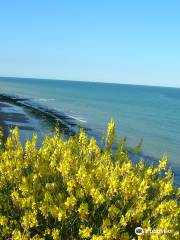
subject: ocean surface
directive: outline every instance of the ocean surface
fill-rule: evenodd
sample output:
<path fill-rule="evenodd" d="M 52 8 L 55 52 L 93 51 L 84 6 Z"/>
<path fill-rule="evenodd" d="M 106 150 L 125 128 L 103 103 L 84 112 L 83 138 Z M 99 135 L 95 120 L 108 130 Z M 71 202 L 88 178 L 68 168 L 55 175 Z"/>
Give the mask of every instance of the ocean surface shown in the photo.
<path fill-rule="evenodd" d="M 127 136 L 127 147 L 133 148 L 143 139 L 142 155 L 146 158 L 154 160 L 159 159 L 166 152 L 169 157 L 169 163 L 175 174 L 176 182 L 180 183 L 180 89 L 176 88 L 153 87 L 115 84 L 97 83 L 56 80 L 24 79 L 16 78 L 0 78 L 0 94 L 5 94 L 18 96 L 23 98 L 27 98 L 34 104 L 41 105 L 57 112 L 63 113 L 73 119 L 74 122 L 81 127 L 88 128 L 91 134 L 99 138 L 105 130 L 108 122 L 111 118 L 115 118 L 119 138 Z"/>

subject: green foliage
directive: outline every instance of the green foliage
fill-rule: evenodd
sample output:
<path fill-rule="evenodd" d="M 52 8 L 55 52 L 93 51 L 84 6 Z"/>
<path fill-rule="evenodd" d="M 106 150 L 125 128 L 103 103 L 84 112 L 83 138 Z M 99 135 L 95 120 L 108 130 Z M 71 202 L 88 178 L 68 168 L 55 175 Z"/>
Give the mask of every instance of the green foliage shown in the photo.
<path fill-rule="evenodd" d="M 178 219 L 180 211 L 178 204 L 178 198 L 179 190 L 173 187 L 173 178 L 172 173 L 166 166 L 168 158 L 164 157 L 160 160 L 158 167 L 152 166 L 146 167 L 142 160 L 134 165 L 124 149 L 126 139 L 122 139 L 119 144 L 117 151 L 113 154 L 112 149 L 115 138 L 115 123 L 111 121 L 108 127 L 106 139 L 106 148 L 100 149 L 94 138 L 89 139 L 83 130 L 77 135 L 64 140 L 57 131 L 54 135 L 45 137 L 40 148 L 36 146 L 38 136 L 34 135 L 32 140 L 27 140 L 24 149 L 19 139 L 18 129 L 13 130 L 3 149 L 0 150 L 0 239 L 12 239 L 17 240 L 24 239 L 63 239 L 67 240 L 74 239 L 110 240 L 113 239 L 136 239 L 137 237 L 134 232 L 135 228 L 139 226 L 145 229 L 159 229 L 172 230 L 171 234 L 145 234 L 138 237 L 138 239 L 179 239 L 179 231 Z"/>

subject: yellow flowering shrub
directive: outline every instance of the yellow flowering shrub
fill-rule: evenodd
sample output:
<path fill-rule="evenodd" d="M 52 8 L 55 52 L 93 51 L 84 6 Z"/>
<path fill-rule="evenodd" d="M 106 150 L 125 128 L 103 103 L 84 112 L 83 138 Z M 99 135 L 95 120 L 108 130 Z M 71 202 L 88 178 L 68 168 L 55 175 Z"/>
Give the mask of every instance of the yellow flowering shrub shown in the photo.
<path fill-rule="evenodd" d="M 78 135 L 65 139 L 56 132 L 53 136 L 47 135 L 44 139 L 40 147 L 37 147 L 37 137 L 35 134 L 31 141 L 27 140 L 25 146 L 23 147 L 19 138 L 18 129 L 14 129 L 4 145 L 1 145 L 0 154 L 0 239 L 12 239 L 17 240 L 24 239 L 52 239 L 56 240 L 63 239 L 67 240 L 84 239 L 101 240 L 124 239 L 179 239 L 179 217 L 180 211 L 178 203 L 178 199 L 180 191 L 173 186 L 173 174 L 167 167 L 167 160 L 166 155 L 161 159 L 157 167 L 153 166 L 146 167 L 142 159 L 137 164 L 133 163 L 124 147 L 125 143 L 124 139 L 120 141 L 116 151 L 112 151 L 112 147 L 115 140 L 115 123 L 111 121 L 108 127 L 105 146 L 101 148 L 98 146 L 94 138 L 89 139 L 82 129 Z M 159 229 L 172 230 L 171 234 L 149 234 L 138 236 L 135 233 L 135 228 L 140 226 L 144 229 Z"/>

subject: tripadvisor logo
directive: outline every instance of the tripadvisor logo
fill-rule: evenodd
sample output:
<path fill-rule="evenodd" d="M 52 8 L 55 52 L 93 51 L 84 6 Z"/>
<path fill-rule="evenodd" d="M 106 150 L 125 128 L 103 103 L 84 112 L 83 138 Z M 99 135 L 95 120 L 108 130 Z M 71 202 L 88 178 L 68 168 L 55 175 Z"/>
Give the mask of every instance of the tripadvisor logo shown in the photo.
<path fill-rule="evenodd" d="M 137 227 L 135 230 L 136 235 L 142 235 L 144 232 L 142 228 L 141 227 Z"/>

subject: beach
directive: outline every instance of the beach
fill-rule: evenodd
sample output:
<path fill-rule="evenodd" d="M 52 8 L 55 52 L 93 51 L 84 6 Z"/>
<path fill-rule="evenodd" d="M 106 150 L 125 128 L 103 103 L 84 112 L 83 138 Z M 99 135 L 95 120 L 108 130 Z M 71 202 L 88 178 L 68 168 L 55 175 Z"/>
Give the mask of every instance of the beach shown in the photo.
<path fill-rule="evenodd" d="M 2 108 L 7 105 L 1 102 L 0 103 L 0 125 L 1 129 L 3 132 L 3 140 L 7 138 L 8 132 L 7 125 L 5 123 L 5 119 L 3 115 L 4 115 L 2 111 Z"/>
<path fill-rule="evenodd" d="M 24 104 L 25 99 L 21 99 L 8 96 L 0 95 L 0 126 L 2 130 L 3 134 L 3 138 L 1 139 L 5 142 L 11 130 L 18 126 L 21 140 L 25 144 L 26 139 L 32 137 L 33 133 L 37 133 L 40 141 L 41 141 L 44 135 L 48 133 L 53 133 L 55 128 L 58 127 L 65 135 L 72 134 L 72 130 L 71 130 L 63 123 L 49 112 L 41 109 L 33 108 L 33 106 L 29 106 Z"/>
<path fill-rule="evenodd" d="M 25 134 L 26 136 L 29 135 L 29 136 L 33 134 L 32 133 L 37 131 L 38 129 L 32 125 L 31 117 L 24 111 L 23 110 L 23 109 L 4 100 L 0 98 L 0 125 L 2 129 L 3 133 L 3 140 L 6 140 L 7 136 L 8 137 L 10 130 L 14 129 L 17 125 L 18 127 L 20 132 Z"/>

